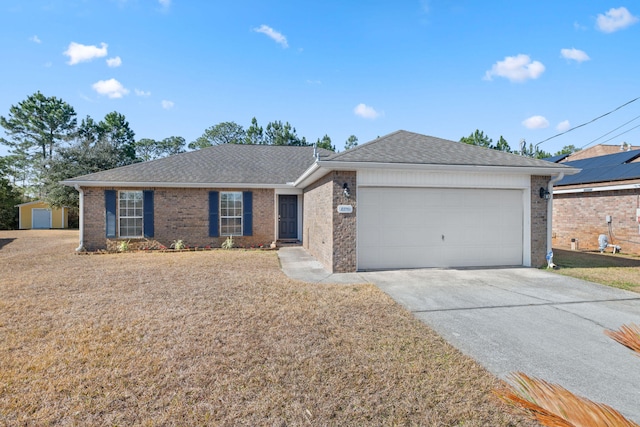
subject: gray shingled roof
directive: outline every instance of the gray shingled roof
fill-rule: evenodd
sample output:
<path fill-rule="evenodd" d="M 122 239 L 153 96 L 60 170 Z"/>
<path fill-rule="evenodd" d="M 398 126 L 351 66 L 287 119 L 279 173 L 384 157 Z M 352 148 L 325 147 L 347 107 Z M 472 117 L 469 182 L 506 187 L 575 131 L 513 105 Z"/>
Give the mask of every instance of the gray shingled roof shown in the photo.
<path fill-rule="evenodd" d="M 65 180 L 65 184 L 71 185 L 78 183 L 85 185 L 109 183 L 128 184 L 166 184 L 170 185 L 229 184 L 283 185 L 297 180 L 315 161 L 313 147 L 223 144 L 195 151 L 180 154 L 161 159 L 135 164 Z M 319 148 L 320 160 L 329 162 L 439 165 L 494 166 L 563 169 L 573 170 L 566 166 L 457 142 L 400 130 L 338 154 Z"/>
<path fill-rule="evenodd" d="M 353 162 L 390 163 L 444 165 L 530 167 L 536 167 L 566 169 L 565 167 L 546 161 L 503 152 L 496 150 L 400 130 L 349 150 L 332 155 L 326 160 L 338 162 Z"/>
<path fill-rule="evenodd" d="M 63 181 L 68 184 L 79 182 L 86 183 L 90 182 L 145 183 L 193 184 L 212 183 L 247 184 L 284 184 L 294 181 L 315 162 L 314 147 L 223 144 L 194 151 L 175 155 L 165 158 L 126 166 L 77 177 Z M 323 155 L 330 153 L 326 150 L 318 150 Z"/>

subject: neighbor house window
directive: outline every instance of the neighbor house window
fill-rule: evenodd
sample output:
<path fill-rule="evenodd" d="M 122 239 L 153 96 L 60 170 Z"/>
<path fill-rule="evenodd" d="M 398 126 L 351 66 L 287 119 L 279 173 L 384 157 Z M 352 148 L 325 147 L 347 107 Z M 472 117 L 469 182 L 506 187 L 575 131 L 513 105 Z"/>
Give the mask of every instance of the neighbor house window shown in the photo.
<path fill-rule="evenodd" d="M 242 236 L 243 204 L 243 199 L 242 192 L 220 192 L 220 235 L 225 236 Z"/>
<path fill-rule="evenodd" d="M 143 191 L 119 191 L 118 200 L 118 213 L 119 237 L 124 238 L 136 238 L 143 237 Z"/>

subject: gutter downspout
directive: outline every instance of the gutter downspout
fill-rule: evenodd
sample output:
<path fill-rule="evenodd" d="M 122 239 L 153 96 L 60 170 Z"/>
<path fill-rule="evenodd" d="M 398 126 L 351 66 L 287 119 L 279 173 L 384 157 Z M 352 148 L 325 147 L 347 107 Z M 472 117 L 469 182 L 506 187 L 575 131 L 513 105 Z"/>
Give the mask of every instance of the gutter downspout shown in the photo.
<path fill-rule="evenodd" d="M 557 176 L 551 179 L 548 184 L 547 190 L 550 196 L 548 200 L 547 207 L 547 238 L 546 257 L 548 264 L 547 268 L 553 268 L 556 266 L 553 262 L 552 239 L 553 213 L 552 214 L 553 204 L 553 185 L 558 182 L 564 178 L 564 172 L 560 172 Z"/>
<path fill-rule="evenodd" d="M 79 193 L 79 246 L 74 250 L 77 252 L 84 252 L 85 250 L 83 241 L 84 233 L 84 193 L 82 188 L 77 183 L 74 187 Z"/>

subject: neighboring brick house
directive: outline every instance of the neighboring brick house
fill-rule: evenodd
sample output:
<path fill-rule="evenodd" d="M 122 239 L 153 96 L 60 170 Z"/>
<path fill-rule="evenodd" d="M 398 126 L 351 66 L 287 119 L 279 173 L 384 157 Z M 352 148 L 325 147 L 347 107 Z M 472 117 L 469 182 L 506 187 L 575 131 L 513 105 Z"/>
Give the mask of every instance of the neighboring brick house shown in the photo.
<path fill-rule="evenodd" d="M 566 166 L 404 131 L 398 131 L 342 153 L 334 153 L 309 147 L 246 145 L 221 145 L 66 180 L 64 184 L 73 186 L 80 191 L 80 250 L 114 249 L 123 239 L 135 246 L 167 246 L 179 238 L 189 245 L 218 247 L 229 235 L 240 247 L 267 245 L 274 241 L 298 241 L 331 271 L 342 272 L 371 269 L 515 265 L 541 266 L 550 247 L 549 204 L 540 194 L 549 188 L 550 177 L 579 172 Z"/>
<path fill-rule="evenodd" d="M 602 233 L 607 236 L 609 243 L 620 246 L 623 252 L 640 255 L 640 150 L 627 145 L 622 146 L 600 145 L 555 160 L 564 165 L 582 169 L 580 173 L 566 177 L 555 184 L 553 210 L 553 247 L 569 249 L 573 247 L 582 250 L 599 250 L 599 237 Z"/>

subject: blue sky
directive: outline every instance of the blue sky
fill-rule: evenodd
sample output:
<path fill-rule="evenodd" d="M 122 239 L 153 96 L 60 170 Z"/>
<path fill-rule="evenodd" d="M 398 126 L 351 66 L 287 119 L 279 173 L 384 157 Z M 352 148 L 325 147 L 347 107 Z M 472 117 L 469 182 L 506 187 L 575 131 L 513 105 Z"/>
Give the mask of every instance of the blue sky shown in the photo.
<path fill-rule="evenodd" d="M 125 115 L 138 139 L 183 136 L 189 143 L 218 122 L 233 121 L 247 128 L 254 116 L 263 127 L 273 120 L 289 121 L 310 143 L 327 133 L 340 151 L 349 135 L 356 135 L 361 143 L 401 129 L 454 140 L 480 129 L 495 140 L 503 135 L 514 149 L 522 138 L 533 144 L 593 119 L 640 96 L 640 7 L 634 2 L 585 1 L 581 0 L 530 1 L 414 0 L 354 2 L 331 0 L 316 1 L 56 0 L 3 0 L 0 6 L 0 49 L 3 59 L 0 82 L 0 115 L 36 91 L 61 98 L 75 108 L 79 119 L 89 115 L 97 121 L 113 110 Z M 595 142 L 640 144 L 640 118 L 640 99 L 589 125 L 542 143 L 540 148 L 553 153 L 568 144 L 583 147 L 608 132 L 613 132 Z"/>

